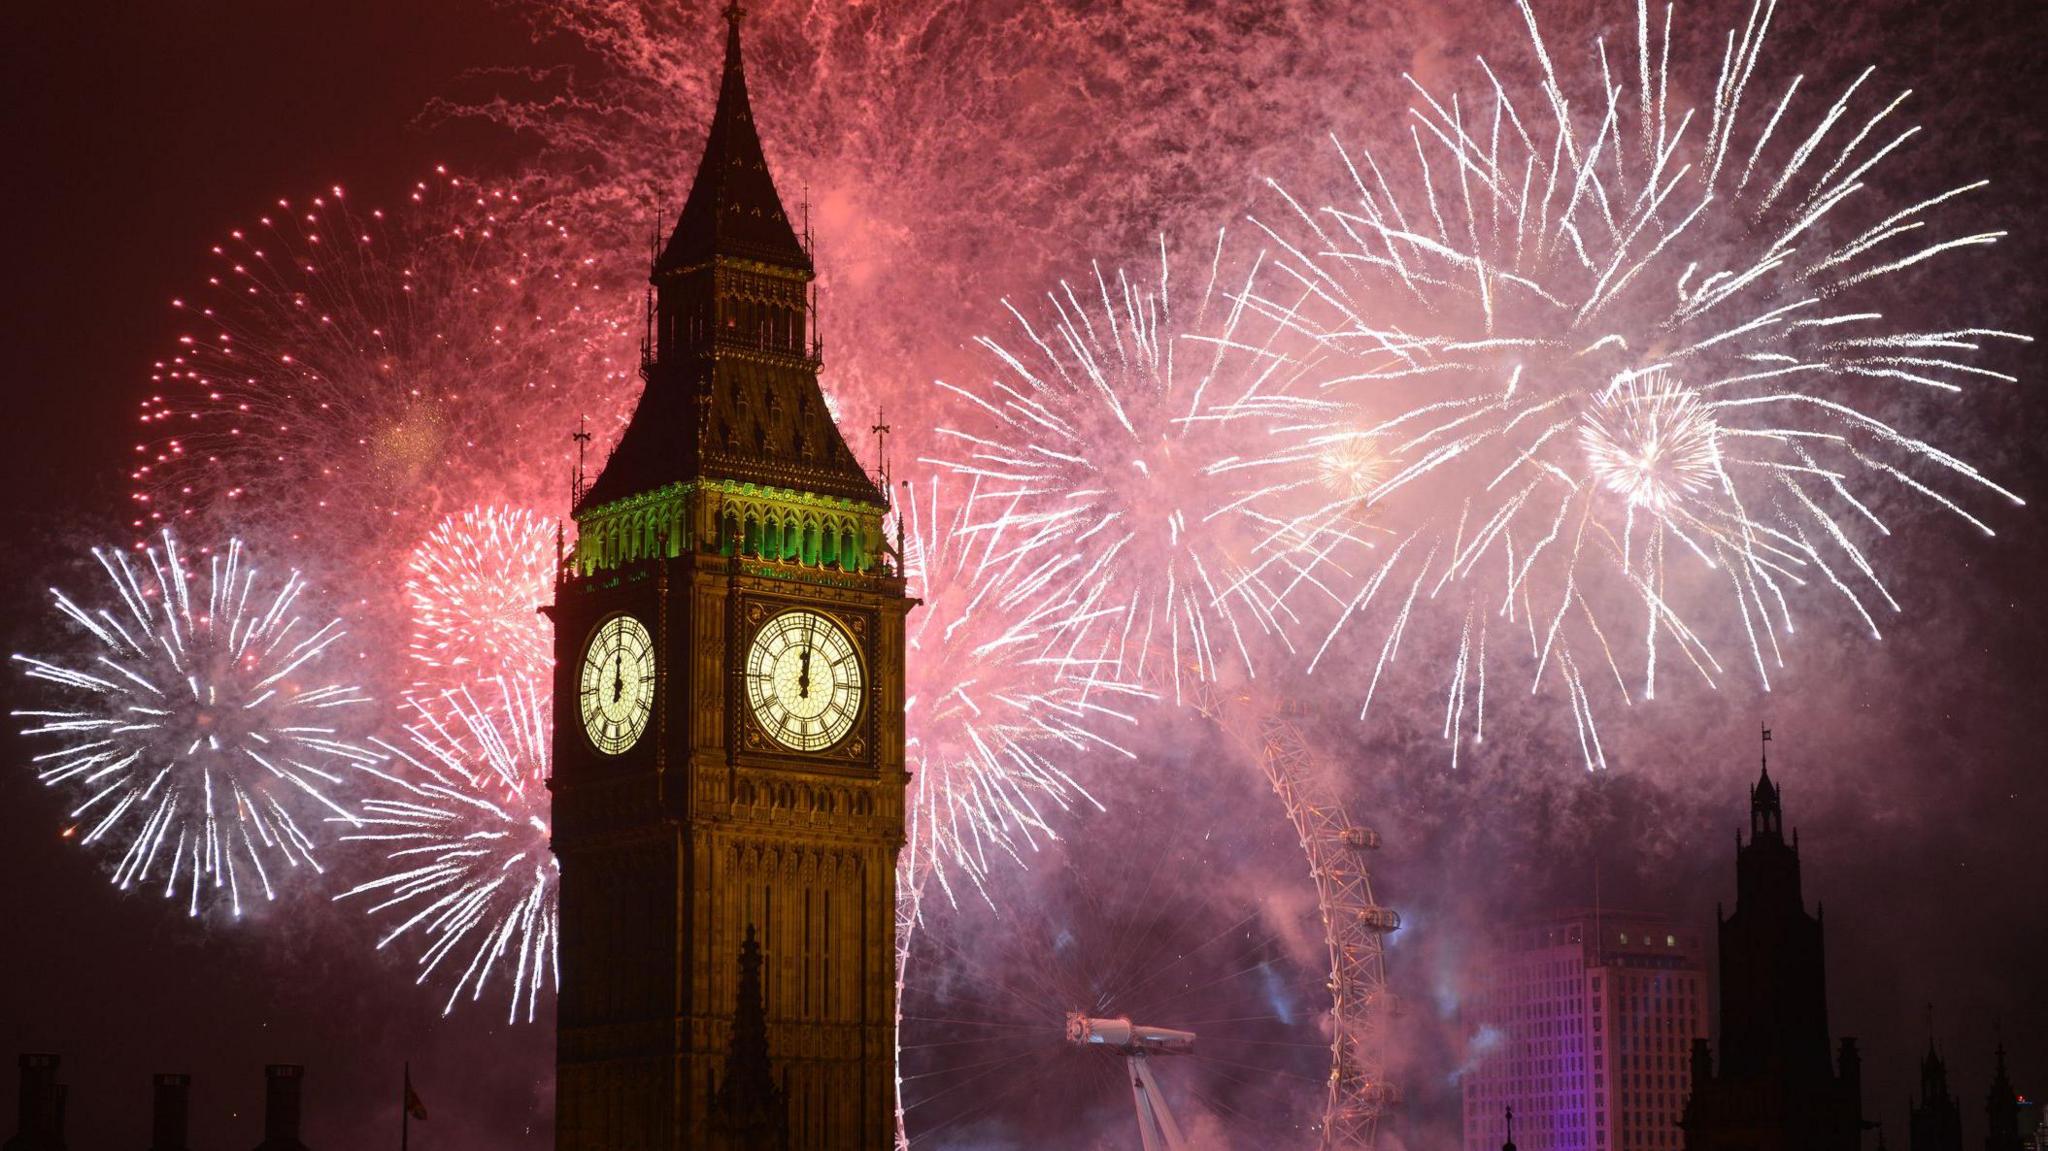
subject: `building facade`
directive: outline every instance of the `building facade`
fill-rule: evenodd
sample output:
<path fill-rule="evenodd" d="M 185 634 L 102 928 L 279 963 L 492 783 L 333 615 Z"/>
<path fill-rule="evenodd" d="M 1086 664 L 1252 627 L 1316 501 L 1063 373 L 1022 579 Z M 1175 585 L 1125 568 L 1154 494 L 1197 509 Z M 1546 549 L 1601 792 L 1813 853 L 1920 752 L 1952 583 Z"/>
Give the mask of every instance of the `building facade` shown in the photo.
<path fill-rule="evenodd" d="M 1784 834 L 1781 793 L 1765 766 L 1751 794 L 1751 829 L 1747 844 L 1737 835 L 1737 899 L 1734 913 L 1718 919 L 1720 1013 L 1717 1061 L 1706 1040 L 1696 1041 L 1692 1054 L 1692 1094 L 1684 1111 L 1685 1151 L 1857 1151 L 1865 1124 L 1861 1112 L 1861 1066 L 1855 1039 L 1842 1039 L 1838 1062 L 1831 1054 L 1827 1019 L 1823 919 L 1804 908 L 1797 836 Z"/>
<path fill-rule="evenodd" d="M 576 540 L 565 558 L 555 601 L 554 848 L 561 865 L 556 1146 L 563 1151 L 655 1151 L 701 1147 L 883 1150 L 893 1144 L 895 860 L 904 835 L 904 582 L 882 529 L 888 498 L 856 460 L 823 402 L 810 249 L 785 214 L 750 114 L 737 5 L 731 7 L 720 95 L 694 185 L 653 268 L 642 399 L 594 484 L 576 493 Z"/>
<path fill-rule="evenodd" d="M 22 1053 L 19 1058 L 19 1078 L 18 1115 L 14 1134 L 0 1147 L 0 1151 L 66 1151 L 65 1114 L 68 1091 L 58 1080 L 60 1057 L 51 1053 Z"/>
<path fill-rule="evenodd" d="M 1706 1034 L 1708 981 L 1701 938 L 1668 918 L 1651 914 L 1573 910 L 1518 926 L 1502 944 L 1466 1014 L 1480 1057 L 1463 1079 L 1465 1151 L 1492 1151 L 1510 1137 L 1506 1118 L 1512 1108 L 1514 1144 L 1524 1151 L 1669 1151 L 1680 1146 L 1677 1124 L 1687 1091 L 1688 1051 L 1693 1040 Z"/>

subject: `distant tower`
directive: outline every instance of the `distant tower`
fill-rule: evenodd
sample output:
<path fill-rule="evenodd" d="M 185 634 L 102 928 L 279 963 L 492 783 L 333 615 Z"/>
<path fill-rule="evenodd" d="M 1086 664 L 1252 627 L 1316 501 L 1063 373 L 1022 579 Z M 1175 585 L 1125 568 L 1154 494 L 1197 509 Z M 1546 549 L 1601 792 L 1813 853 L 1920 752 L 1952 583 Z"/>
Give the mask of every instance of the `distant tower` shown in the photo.
<path fill-rule="evenodd" d="M 64 1131 L 66 1088 L 56 1082 L 60 1057 L 47 1053 L 24 1053 L 19 1057 L 20 1087 L 16 1133 L 4 1144 L 0 1144 L 0 1151 L 67 1151 Z"/>
<path fill-rule="evenodd" d="M 1984 1151 L 2022 1151 L 2023 1146 L 2020 1128 L 2020 1098 L 2008 1075 L 2002 1042 L 1996 1050 L 1995 1073 L 1986 1098 L 1987 1132 Z"/>
<path fill-rule="evenodd" d="M 1719 1067 L 1713 1067 L 1713 1051 L 1702 1041 L 1692 1052 L 1692 1093 L 1682 1120 L 1686 1151 L 1857 1151 L 1862 1130 L 1860 1056 L 1854 1039 L 1843 1038 L 1837 1058 L 1830 1058 L 1826 1003 L 1823 919 L 1804 910 L 1797 832 L 1788 840 L 1784 831 L 1781 788 L 1770 779 L 1767 758 L 1751 794 L 1751 827 L 1747 844 L 1737 834 L 1737 900 L 1734 914 L 1719 918 L 1720 996 Z"/>
<path fill-rule="evenodd" d="M 1949 1090 L 1945 1065 L 1931 1039 L 1921 1065 L 1920 1096 L 1918 1103 L 1909 1104 L 1909 1151 L 1962 1151 L 1960 1104 Z"/>
<path fill-rule="evenodd" d="M 266 1067 L 265 1138 L 254 1151 L 308 1151 L 300 1138 L 302 1107 L 302 1089 L 304 1068 L 300 1065 L 274 1064 Z"/>

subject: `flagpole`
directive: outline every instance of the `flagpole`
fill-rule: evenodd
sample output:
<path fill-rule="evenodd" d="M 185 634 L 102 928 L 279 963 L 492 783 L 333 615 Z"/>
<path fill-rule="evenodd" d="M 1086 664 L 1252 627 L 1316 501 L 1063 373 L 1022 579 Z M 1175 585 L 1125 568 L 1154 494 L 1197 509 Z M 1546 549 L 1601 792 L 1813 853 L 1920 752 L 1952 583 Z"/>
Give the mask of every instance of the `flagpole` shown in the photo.
<path fill-rule="evenodd" d="M 401 1151 L 408 1151 L 409 1143 L 409 1126 L 411 1093 L 409 1071 L 409 1060 L 404 1065 L 404 1087 L 401 1099 Z"/>

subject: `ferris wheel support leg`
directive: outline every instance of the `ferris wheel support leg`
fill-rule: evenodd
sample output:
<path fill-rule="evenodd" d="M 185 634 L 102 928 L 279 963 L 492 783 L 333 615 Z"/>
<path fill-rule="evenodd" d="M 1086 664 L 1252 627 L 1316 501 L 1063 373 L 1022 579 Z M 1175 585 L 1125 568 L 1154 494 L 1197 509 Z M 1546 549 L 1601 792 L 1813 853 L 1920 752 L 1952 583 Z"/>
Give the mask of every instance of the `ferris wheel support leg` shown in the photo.
<path fill-rule="evenodd" d="M 1166 1105 L 1149 1065 L 1149 1060 L 1141 1054 L 1134 1054 L 1127 1059 L 1144 1151 L 1185 1151 L 1186 1143 L 1176 1121 Z"/>

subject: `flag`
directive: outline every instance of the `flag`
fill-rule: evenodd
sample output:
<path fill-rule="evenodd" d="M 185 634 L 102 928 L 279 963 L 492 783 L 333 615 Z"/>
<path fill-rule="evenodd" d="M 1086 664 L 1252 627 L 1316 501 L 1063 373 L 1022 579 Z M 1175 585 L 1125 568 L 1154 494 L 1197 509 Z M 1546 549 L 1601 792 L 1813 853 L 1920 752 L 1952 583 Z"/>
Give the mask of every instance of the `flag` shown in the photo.
<path fill-rule="evenodd" d="M 429 1117 L 423 1102 L 411 1085 L 408 1069 L 405 1079 L 404 1102 L 404 1109 L 409 1117 L 423 1121 Z"/>

